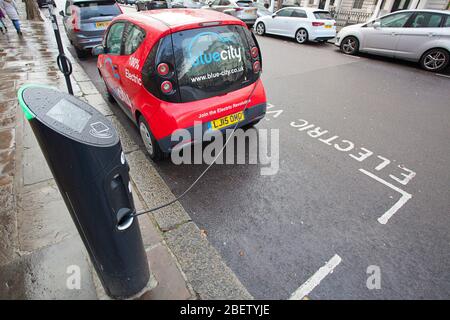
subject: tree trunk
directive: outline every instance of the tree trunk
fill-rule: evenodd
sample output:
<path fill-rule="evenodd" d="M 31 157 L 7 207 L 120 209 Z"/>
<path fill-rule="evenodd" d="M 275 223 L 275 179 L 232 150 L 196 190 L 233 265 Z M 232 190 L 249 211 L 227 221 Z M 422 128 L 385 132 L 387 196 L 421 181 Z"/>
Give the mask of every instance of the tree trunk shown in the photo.
<path fill-rule="evenodd" d="M 38 5 L 36 0 L 25 0 L 26 8 L 27 20 L 43 21 Z"/>

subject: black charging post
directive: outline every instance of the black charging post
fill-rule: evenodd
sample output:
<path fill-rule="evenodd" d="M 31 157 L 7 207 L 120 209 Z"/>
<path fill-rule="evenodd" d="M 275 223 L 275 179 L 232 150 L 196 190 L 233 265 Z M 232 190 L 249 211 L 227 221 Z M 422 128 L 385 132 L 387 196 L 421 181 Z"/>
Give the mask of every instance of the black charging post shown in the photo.
<path fill-rule="evenodd" d="M 135 211 L 129 176 L 129 167 L 124 156 L 118 136 L 110 121 L 90 105 L 68 94 L 49 87 L 34 85 L 29 85 L 19 88 L 18 99 L 36 137 L 70 213 L 105 290 L 108 295 L 114 298 L 129 298 L 143 290 L 149 282 L 149 269 L 137 218 L 130 215 Z"/>

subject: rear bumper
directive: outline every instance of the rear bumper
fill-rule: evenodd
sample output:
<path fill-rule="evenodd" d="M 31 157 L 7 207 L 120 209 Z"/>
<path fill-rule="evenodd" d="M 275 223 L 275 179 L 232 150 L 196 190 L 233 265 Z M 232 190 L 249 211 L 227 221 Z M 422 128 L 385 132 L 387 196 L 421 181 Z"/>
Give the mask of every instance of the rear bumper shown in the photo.
<path fill-rule="evenodd" d="M 310 35 L 309 39 L 313 41 L 329 40 L 335 38 L 336 36 L 336 29 L 335 27 L 329 30 L 323 29 L 325 30 L 313 30 Z"/>
<path fill-rule="evenodd" d="M 185 128 L 190 134 L 193 139 L 187 142 L 179 141 L 172 141 L 170 136 L 165 137 L 157 141 L 162 151 L 169 154 L 173 150 L 178 150 L 194 144 L 201 143 L 203 142 L 203 140 L 197 141 L 194 136 L 194 126 L 187 128 Z M 244 111 L 245 120 L 238 124 L 237 128 L 240 128 L 246 125 L 261 119 L 265 116 L 267 107 L 266 103 L 262 103 L 249 108 Z M 210 128 L 210 122 L 204 122 L 201 124 L 202 138 L 207 136 L 212 135 L 215 131 Z M 223 133 L 228 129 L 233 129 L 235 125 L 230 126 L 219 130 Z"/>
<path fill-rule="evenodd" d="M 102 42 L 103 37 L 101 36 L 92 36 L 92 37 L 81 35 L 83 34 L 77 34 L 74 41 L 73 42 L 74 46 L 80 49 L 86 50 L 91 49 L 97 45 L 101 44 Z"/>

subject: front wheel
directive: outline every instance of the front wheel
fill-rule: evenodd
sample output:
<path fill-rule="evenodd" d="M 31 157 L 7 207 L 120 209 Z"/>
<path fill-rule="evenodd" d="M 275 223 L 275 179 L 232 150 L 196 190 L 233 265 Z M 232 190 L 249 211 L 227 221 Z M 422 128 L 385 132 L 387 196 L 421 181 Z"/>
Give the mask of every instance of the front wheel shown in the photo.
<path fill-rule="evenodd" d="M 438 72 L 444 70 L 448 66 L 449 62 L 449 52 L 443 49 L 437 48 L 436 49 L 432 49 L 424 53 L 420 60 L 420 64 L 423 69 L 429 71 Z"/>
<path fill-rule="evenodd" d="M 265 33 L 265 25 L 261 22 L 259 22 L 256 26 L 256 30 L 255 28 L 256 33 L 260 36 L 263 36 Z"/>
<path fill-rule="evenodd" d="M 152 160 L 158 160 L 163 159 L 164 155 L 157 142 L 150 130 L 149 126 L 143 116 L 139 116 L 139 131 L 145 147 L 149 155 Z"/>
<path fill-rule="evenodd" d="M 76 47 L 75 48 L 75 49 L 77 56 L 79 59 L 83 59 L 87 58 L 88 54 L 88 51 L 86 50 L 80 49 Z"/>
<path fill-rule="evenodd" d="M 353 36 L 349 36 L 345 38 L 344 38 L 341 43 L 340 46 L 340 50 L 344 53 L 350 55 L 354 55 L 358 53 L 359 49 L 359 42 L 357 38 Z"/>
<path fill-rule="evenodd" d="M 303 44 L 308 41 L 308 34 L 307 30 L 302 28 L 303 29 L 300 29 L 296 32 L 295 37 L 296 41 L 300 44 Z"/>

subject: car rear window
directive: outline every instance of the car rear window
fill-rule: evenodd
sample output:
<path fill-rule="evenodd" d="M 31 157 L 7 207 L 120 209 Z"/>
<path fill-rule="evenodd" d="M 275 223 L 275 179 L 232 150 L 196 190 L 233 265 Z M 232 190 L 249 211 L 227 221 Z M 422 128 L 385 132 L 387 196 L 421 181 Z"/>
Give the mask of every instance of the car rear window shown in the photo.
<path fill-rule="evenodd" d="M 172 36 L 178 82 L 181 101 L 185 102 L 203 99 L 233 91 L 253 83 L 257 77 L 253 72 L 249 46 L 245 32 L 242 26 L 236 25 L 229 25 L 188 30 L 175 33 Z"/>
<path fill-rule="evenodd" d="M 313 13 L 316 19 L 325 20 L 331 20 L 333 19 L 330 13 L 331 12 L 323 11 L 316 11 Z"/>
<path fill-rule="evenodd" d="M 117 4 L 113 1 L 93 1 L 91 2 L 85 2 L 75 3 L 75 7 L 76 6 L 80 8 L 80 19 L 84 20 L 97 17 L 110 16 L 116 16 L 122 13 L 121 12 Z"/>

